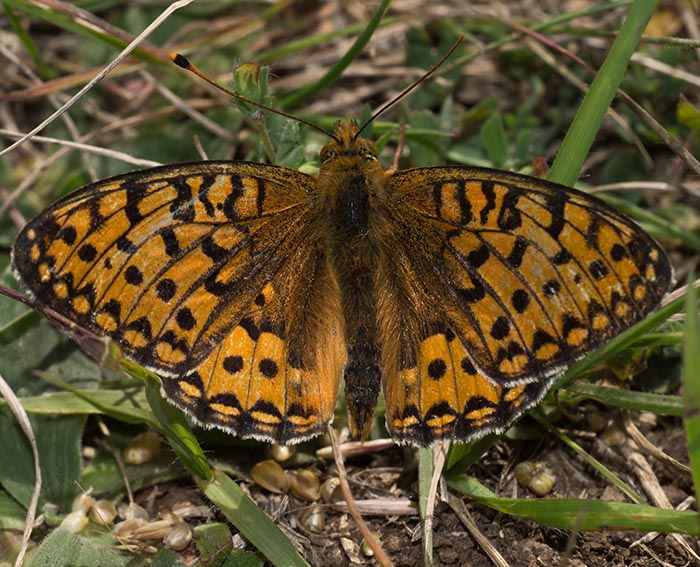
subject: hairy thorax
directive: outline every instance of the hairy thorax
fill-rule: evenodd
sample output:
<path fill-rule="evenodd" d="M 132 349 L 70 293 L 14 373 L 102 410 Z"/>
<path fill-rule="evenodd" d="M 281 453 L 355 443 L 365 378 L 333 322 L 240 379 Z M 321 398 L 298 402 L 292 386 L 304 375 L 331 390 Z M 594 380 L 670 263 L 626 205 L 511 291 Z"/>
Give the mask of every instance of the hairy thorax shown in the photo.
<path fill-rule="evenodd" d="M 340 124 L 335 131 L 337 139 L 328 143 L 321 152 L 322 163 L 318 179 L 318 205 L 324 209 L 322 216 L 326 221 L 326 230 L 330 267 L 339 284 L 347 345 L 347 361 L 344 374 L 348 403 L 352 417 L 351 428 L 356 435 L 366 436 L 381 382 L 380 348 L 374 288 L 380 257 L 378 232 L 382 222 L 385 174 L 377 160 L 377 152 L 374 144 L 357 136 L 357 126 L 350 122 Z"/>

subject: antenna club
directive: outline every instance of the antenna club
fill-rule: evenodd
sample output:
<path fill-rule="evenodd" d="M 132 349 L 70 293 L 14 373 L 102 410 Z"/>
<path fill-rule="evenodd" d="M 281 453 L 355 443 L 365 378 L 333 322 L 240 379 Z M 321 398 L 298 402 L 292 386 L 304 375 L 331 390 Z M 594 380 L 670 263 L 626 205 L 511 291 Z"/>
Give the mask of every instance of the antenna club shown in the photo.
<path fill-rule="evenodd" d="M 179 53 L 171 53 L 170 56 L 171 61 L 182 68 L 187 69 L 191 69 L 191 63 L 187 59 L 187 58 Z"/>

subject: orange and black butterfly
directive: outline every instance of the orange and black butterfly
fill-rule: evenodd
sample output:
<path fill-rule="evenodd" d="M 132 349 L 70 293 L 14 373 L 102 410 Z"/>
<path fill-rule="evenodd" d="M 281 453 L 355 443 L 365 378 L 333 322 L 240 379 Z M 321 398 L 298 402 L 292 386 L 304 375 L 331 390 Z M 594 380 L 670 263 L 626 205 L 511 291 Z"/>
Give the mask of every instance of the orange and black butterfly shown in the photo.
<path fill-rule="evenodd" d="M 339 122 L 320 155 L 319 176 L 262 163 L 215 161 L 173 165 L 135 172 L 90 184 L 52 205 L 24 228 L 13 247 L 14 272 L 39 303 L 94 333 L 114 340 L 126 356 L 161 376 L 165 396 L 204 426 L 215 426 L 242 437 L 290 444 L 321 434 L 333 416 L 340 380 L 344 380 L 352 433 L 366 437 L 380 390 L 385 394 L 387 428 L 396 441 L 425 445 L 442 438 L 464 441 L 502 430 L 539 400 L 570 363 L 648 315 L 672 284 L 672 269 L 662 248 L 629 218 L 584 192 L 523 175 L 473 167 L 447 166 L 385 172 L 379 164 L 374 143 L 362 138 L 355 122 Z"/>

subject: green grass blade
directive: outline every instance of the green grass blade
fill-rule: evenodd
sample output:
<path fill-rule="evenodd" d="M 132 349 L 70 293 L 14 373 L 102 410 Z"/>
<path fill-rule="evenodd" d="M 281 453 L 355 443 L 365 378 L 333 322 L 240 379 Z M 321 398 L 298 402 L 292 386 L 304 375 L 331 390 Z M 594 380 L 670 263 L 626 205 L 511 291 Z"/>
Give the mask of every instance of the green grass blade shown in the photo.
<path fill-rule="evenodd" d="M 191 429 L 183 412 L 163 399 L 160 392 L 160 383 L 150 379 L 146 385 L 146 396 L 153 411 L 160 424 L 160 429 L 165 435 L 171 447 L 185 467 L 198 478 L 208 480 L 212 478 L 212 471 L 203 451 Z"/>
<path fill-rule="evenodd" d="M 159 422 L 154 418 L 153 413 L 142 407 L 137 407 L 131 403 L 125 404 L 119 402 L 126 402 L 128 396 L 121 392 L 120 397 L 115 399 L 114 395 L 105 393 L 109 391 L 87 390 L 81 390 L 49 373 L 36 370 L 35 374 L 50 383 L 66 391 L 68 396 L 74 397 L 72 402 L 60 408 L 55 408 L 55 400 L 62 401 L 65 397 L 52 398 L 60 394 L 44 396 L 29 401 L 29 407 L 35 406 L 36 410 L 32 413 L 63 414 L 72 414 L 81 413 L 86 414 L 99 412 L 126 423 L 142 423 L 154 428 L 159 429 Z M 81 406 L 77 400 L 81 400 L 85 404 L 92 406 L 92 411 L 77 411 Z M 23 405 L 28 402 L 24 398 Z"/>
<path fill-rule="evenodd" d="M 696 498 L 700 495 L 700 348 L 700 319 L 697 291 L 689 277 L 688 292 L 686 296 L 686 307 L 685 340 L 683 356 L 683 369 L 684 383 L 683 400 L 685 408 L 685 418 L 684 423 Z M 700 527 L 700 515 L 698 521 Z"/>
<path fill-rule="evenodd" d="M 104 413 L 111 416 L 111 408 L 134 410 L 136 413 L 143 410 L 144 414 L 134 413 L 130 416 L 134 418 L 130 423 L 146 423 L 145 418 L 152 415 L 150 411 L 146 410 L 147 402 L 143 393 L 143 388 L 135 389 L 107 389 L 84 391 L 79 391 L 88 396 L 88 398 L 69 392 L 54 392 L 36 396 L 32 396 L 21 399 L 22 405 L 28 413 L 56 415 L 81 414 L 97 414 Z M 7 404 L 4 400 L 0 400 L 0 408 Z"/>
<path fill-rule="evenodd" d="M 473 479 L 465 478 L 458 480 L 448 480 L 449 487 L 497 511 L 533 521 L 539 524 L 565 530 L 577 530 L 590 531 L 620 529 L 632 529 L 640 531 L 653 531 L 665 533 L 684 533 L 696 536 L 700 535 L 697 512 L 674 510 L 667 510 L 644 505 L 569 498 L 537 500 L 531 499 L 500 498 L 484 495 L 486 489 Z"/>
<path fill-rule="evenodd" d="M 206 496 L 223 512 L 226 517 L 254 547 L 258 549 L 274 565 L 280 567 L 310 567 L 298 553 L 289 540 L 266 514 L 244 493 L 236 483 L 225 474 L 219 471 L 214 471 L 214 477 L 209 481 L 199 480 L 199 485 Z"/>
<path fill-rule="evenodd" d="M 13 31 L 17 36 L 23 46 L 33 60 L 39 62 L 41 53 L 39 49 L 29 33 L 22 25 L 19 18 L 12 7 L 4 0 L 2 3 Z"/>
<path fill-rule="evenodd" d="M 582 381 L 578 381 L 566 386 L 565 390 L 560 393 L 560 397 L 568 392 L 576 396 L 596 400 L 609 406 L 640 411 L 647 411 L 658 415 L 683 416 L 683 404 L 680 396 L 658 394 L 620 389 L 592 384 Z"/>
<path fill-rule="evenodd" d="M 635 0 L 630 9 L 617 37 L 613 43 L 609 54 L 596 76 L 579 109 L 565 137 L 559 152 L 548 175 L 548 179 L 567 185 L 573 185 L 579 174 L 601 124 L 627 68 L 628 63 L 637 46 L 643 31 L 656 5 L 656 1 L 642 0 Z"/>
<path fill-rule="evenodd" d="M 449 487 L 499 512 L 516 516 L 559 529 L 591 531 L 618 529 L 632 529 L 640 531 L 656 531 L 664 533 L 686 533 L 697 537 L 700 533 L 697 512 L 662 509 L 653 506 L 583 499 L 513 499 L 496 497 L 474 479 L 448 480 Z"/>
<path fill-rule="evenodd" d="M 255 54 L 255 60 L 261 63 L 266 63 L 273 62 L 293 54 L 309 49 L 317 48 L 322 45 L 337 38 L 352 36 L 365 30 L 366 26 L 365 22 L 358 22 L 327 32 L 320 33 L 292 40 L 278 46 L 274 45 Z M 394 17 L 386 17 L 381 20 L 379 27 L 385 27 L 395 23 L 401 19 Z"/>
<path fill-rule="evenodd" d="M 422 447 L 418 449 L 418 482 L 419 504 L 420 519 L 424 519 L 427 508 L 427 499 L 429 492 L 434 469 L 433 464 L 433 451 L 431 447 Z"/>

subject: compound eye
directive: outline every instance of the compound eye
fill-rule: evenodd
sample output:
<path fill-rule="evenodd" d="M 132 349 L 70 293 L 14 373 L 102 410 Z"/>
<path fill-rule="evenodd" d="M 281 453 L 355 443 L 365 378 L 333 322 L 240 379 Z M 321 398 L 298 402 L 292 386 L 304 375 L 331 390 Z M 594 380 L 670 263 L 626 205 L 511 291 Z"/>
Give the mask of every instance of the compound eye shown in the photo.
<path fill-rule="evenodd" d="M 377 160 L 377 157 L 369 150 L 365 150 L 361 152 L 361 156 L 363 160 L 364 161 L 368 162 Z"/>

